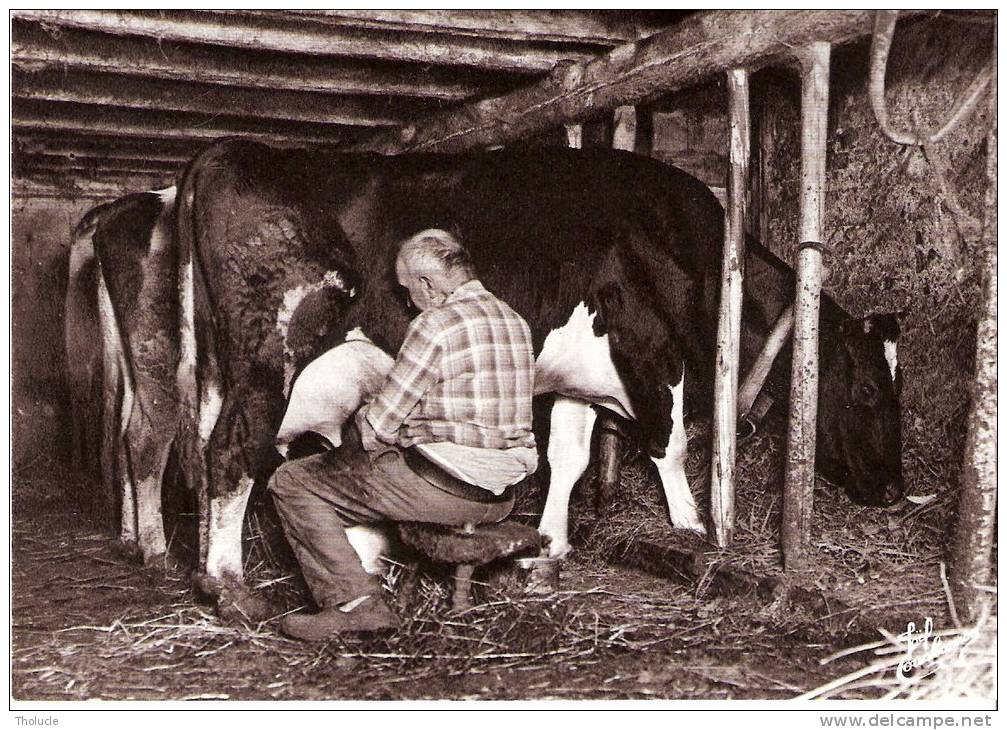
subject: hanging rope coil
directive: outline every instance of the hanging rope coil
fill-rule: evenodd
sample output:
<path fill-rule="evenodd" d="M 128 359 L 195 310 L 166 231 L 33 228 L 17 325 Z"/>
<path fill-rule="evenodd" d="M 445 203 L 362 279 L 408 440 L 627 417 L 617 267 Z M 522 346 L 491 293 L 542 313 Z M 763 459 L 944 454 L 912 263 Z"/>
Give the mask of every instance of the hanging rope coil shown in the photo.
<path fill-rule="evenodd" d="M 935 144 L 944 138 L 972 113 L 989 85 L 995 81 L 997 68 L 995 57 L 986 65 L 969 87 L 958 96 L 946 122 L 935 131 L 923 135 L 893 129 L 889 121 L 885 95 L 885 78 L 889 52 L 899 11 L 879 10 L 876 17 L 870 57 L 869 97 L 877 120 L 884 134 L 896 144 L 921 146 Z"/>

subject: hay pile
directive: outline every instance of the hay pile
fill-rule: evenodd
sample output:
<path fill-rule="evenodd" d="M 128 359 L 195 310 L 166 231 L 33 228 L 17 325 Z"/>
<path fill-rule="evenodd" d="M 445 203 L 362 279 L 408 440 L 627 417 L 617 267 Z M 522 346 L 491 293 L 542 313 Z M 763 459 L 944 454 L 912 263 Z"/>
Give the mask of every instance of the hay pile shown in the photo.
<path fill-rule="evenodd" d="M 953 501 L 943 498 L 921 505 L 904 504 L 897 512 L 854 505 L 841 490 L 819 480 L 816 486 L 811 546 L 814 554 L 810 569 L 799 577 L 801 583 L 839 601 L 843 618 L 871 626 L 892 616 L 927 615 L 946 621 L 947 613 L 939 573 Z M 620 560 L 633 545 L 642 542 L 690 550 L 705 550 L 704 559 L 710 570 L 723 568 L 758 577 L 783 575 L 780 540 L 785 439 L 781 418 L 769 419 L 763 431 L 739 446 L 735 536 L 731 546 L 718 550 L 671 529 L 656 473 L 649 460 L 638 453 L 628 454 L 616 500 L 599 520 L 575 500 L 571 510 L 575 546 L 602 560 Z M 709 473 L 708 422 L 689 423 L 689 457 L 686 470 L 702 513 L 708 507 Z"/>

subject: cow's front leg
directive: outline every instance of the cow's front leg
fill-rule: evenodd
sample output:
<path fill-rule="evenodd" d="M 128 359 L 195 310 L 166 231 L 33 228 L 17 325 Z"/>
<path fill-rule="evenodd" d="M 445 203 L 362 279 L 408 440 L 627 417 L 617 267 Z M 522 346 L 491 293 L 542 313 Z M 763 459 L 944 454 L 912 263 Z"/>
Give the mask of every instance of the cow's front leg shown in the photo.
<path fill-rule="evenodd" d="M 550 537 L 549 556 L 556 558 L 563 557 L 569 552 L 568 531 L 568 511 L 570 495 L 576 482 L 583 474 L 589 463 L 592 433 L 596 414 L 590 404 L 581 400 L 557 395 L 552 409 L 549 444 L 547 453 L 551 471 L 551 477 L 546 504 L 539 527 L 539 532 Z"/>
<path fill-rule="evenodd" d="M 668 387 L 672 394 L 672 429 L 668 439 L 665 454 L 662 458 L 651 457 L 658 469 L 669 509 L 670 520 L 675 527 L 692 530 L 704 535 L 706 530 L 698 514 L 694 498 L 690 489 L 685 471 L 685 464 L 687 453 L 687 436 L 683 417 L 684 369 L 679 383 Z"/>

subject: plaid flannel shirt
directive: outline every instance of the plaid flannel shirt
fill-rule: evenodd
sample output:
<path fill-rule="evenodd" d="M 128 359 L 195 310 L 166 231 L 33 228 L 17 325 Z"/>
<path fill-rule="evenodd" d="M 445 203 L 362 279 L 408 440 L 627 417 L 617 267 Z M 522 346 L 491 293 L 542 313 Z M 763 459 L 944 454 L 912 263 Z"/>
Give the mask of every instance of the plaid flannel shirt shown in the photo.
<path fill-rule="evenodd" d="M 471 280 L 451 293 L 442 305 L 423 311 L 412 321 L 394 365 L 383 386 L 367 408 L 365 416 L 380 441 L 404 447 L 433 442 L 448 441 L 465 446 L 495 449 L 536 446 L 532 429 L 532 401 L 534 382 L 534 354 L 528 324 L 505 303 L 487 291 L 478 280 Z"/>

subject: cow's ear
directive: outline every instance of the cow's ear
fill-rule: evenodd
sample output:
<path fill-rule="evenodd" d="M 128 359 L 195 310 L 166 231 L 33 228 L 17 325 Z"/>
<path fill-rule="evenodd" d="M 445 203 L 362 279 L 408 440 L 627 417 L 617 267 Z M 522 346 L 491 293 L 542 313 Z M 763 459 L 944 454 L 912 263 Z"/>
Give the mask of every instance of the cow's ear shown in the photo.
<path fill-rule="evenodd" d="M 876 333 L 881 339 L 893 342 L 897 340 L 900 334 L 900 327 L 897 316 L 891 313 L 871 315 L 868 319 L 872 322 L 872 326 Z"/>

